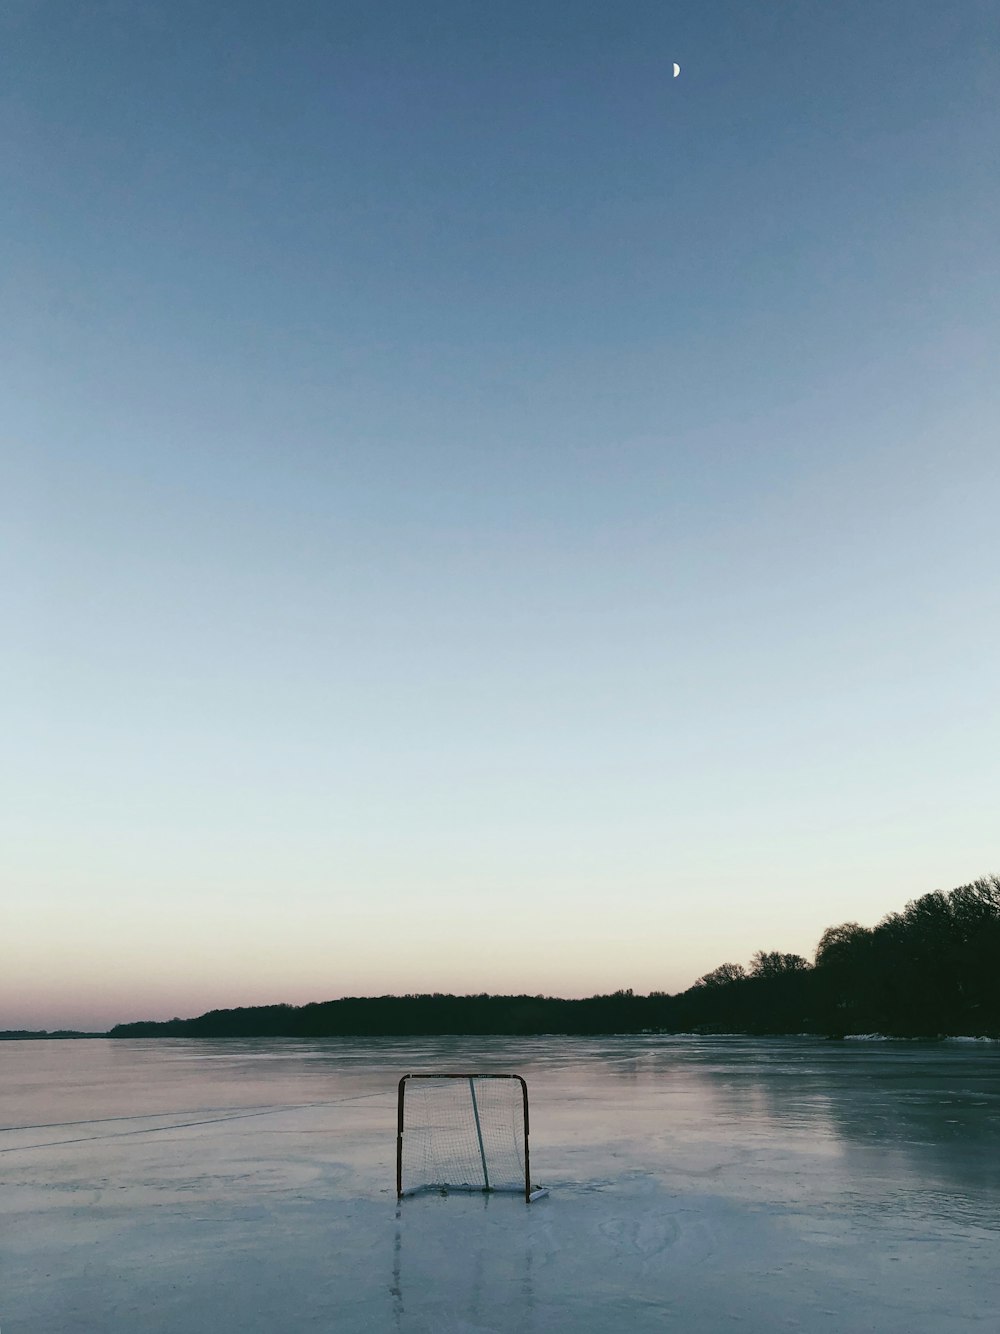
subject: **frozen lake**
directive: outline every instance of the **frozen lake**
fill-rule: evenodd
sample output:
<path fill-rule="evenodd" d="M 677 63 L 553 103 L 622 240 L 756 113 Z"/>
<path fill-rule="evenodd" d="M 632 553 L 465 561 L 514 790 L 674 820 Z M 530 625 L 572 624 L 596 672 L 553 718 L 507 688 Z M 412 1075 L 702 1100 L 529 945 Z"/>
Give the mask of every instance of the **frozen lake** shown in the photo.
<path fill-rule="evenodd" d="M 265 1331 L 618 1332 L 818 1331 L 941 1334 L 996 1329 L 1000 1299 L 1000 1045 L 643 1036 L 615 1038 L 0 1042 L 0 1328 L 7 1334 L 260 1334 Z M 552 1192 L 534 1204 L 503 1196 L 428 1195 L 396 1202 L 394 1186 L 396 1082 L 403 1072 L 451 1068 L 515 1070 L 529 1081 L 533 1178 Z"/>

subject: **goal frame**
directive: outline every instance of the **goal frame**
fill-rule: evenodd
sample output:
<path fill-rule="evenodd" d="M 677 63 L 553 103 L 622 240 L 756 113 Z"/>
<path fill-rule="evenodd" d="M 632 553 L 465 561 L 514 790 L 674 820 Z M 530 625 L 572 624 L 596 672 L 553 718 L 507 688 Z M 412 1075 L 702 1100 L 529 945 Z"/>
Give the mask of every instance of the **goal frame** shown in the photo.
<path fill-rule="evenodd" d="M 523 1140 L 522 1147 L 524 1171 L 524 1198 L 526 1203 L 531 1201 L 534 1192 L 531 1183 L 529 1151 L 529 1114 L 527 1086 L 523 1076 L 502 1072 L 482 1071 L 476 1072 L 453 1072 L 411 1073 L 403 1075 L 398 1082 L 397 1107 L 396 1185 L 397 1199 L 402 1199 L 404 1194 L 402 1181 L 403 1159 L 403 1138 L 405 1130 L 405 1100 L 406 1088 L 409 1081 L 441 1080 L 468 1081 L 472 1095 L 472 1106 L 480 1152 L 484 1154 L 473 1081 L 482 1079 L 495 1080 L 513 1080 L 519 1083 L 523 1110 Z M 489 1186 L 484 1155 L 484 1185 L 481 1189 L 484 1194 L 493 1193 L 494 1188 Z"/>

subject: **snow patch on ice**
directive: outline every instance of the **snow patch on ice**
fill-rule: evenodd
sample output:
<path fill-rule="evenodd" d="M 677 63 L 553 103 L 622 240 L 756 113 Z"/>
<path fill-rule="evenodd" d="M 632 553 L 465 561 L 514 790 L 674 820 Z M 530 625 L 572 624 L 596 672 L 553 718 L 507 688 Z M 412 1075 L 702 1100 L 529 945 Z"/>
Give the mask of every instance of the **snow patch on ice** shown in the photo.
<path fill-rule="evenodd" d="M 927 1041 L 927 1038 L 898 1037 L 875 1032 L 873 1033 L 857 1033 L 844 1035 L 844 1041 L 897 1042 L 912 1042 Z M 1000 1045 L 1000 1039 L 980 1036 L 945 1036 L 942 1040 L 949 1043 L 980 1043 Z"/>

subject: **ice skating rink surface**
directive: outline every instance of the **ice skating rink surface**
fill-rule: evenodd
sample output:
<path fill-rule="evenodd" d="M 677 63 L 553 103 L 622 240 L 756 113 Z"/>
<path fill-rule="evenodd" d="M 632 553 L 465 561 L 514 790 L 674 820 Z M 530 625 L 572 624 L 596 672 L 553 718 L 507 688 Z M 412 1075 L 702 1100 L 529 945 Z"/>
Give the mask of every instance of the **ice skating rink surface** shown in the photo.
<path fill-rule="evenodd" d="M 296 1334 L 300 1331 L 451 1333 L 561 1331 L 574 1334 L 808 1330 L 812 1334 L 969 1334 L 995 1330 L 1000 1301 L 1000 1044 L 650 1036 L 605 1038 L 3 1042 L 0 1048 L 0 1329 L 7 1334 Z M 396 1082 L 403 1073 L 449 1068 L 521 1072 L 530 1089 L 532 1177 L 551 1194 L 531 1205 L 510 1196 L 424 1195 L 396 1203 L 394 1185 Z"/>

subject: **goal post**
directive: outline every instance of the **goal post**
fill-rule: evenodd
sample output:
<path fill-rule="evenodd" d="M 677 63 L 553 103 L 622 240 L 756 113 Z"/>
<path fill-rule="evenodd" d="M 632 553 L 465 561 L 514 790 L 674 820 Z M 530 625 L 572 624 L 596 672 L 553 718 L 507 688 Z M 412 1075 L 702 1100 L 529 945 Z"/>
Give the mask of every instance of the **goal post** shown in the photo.
<path fill-rule="evenodd" d="M 508 1073 L 450 1072 L 404 1075 L 398 1083 L 396 1177 L 397 1198 L 427 1190 L 519 1193 L 528 1201 L 543 1193 L 532 1188 L 530 1173 L 528 1092 L 524 1078 Z"/>

